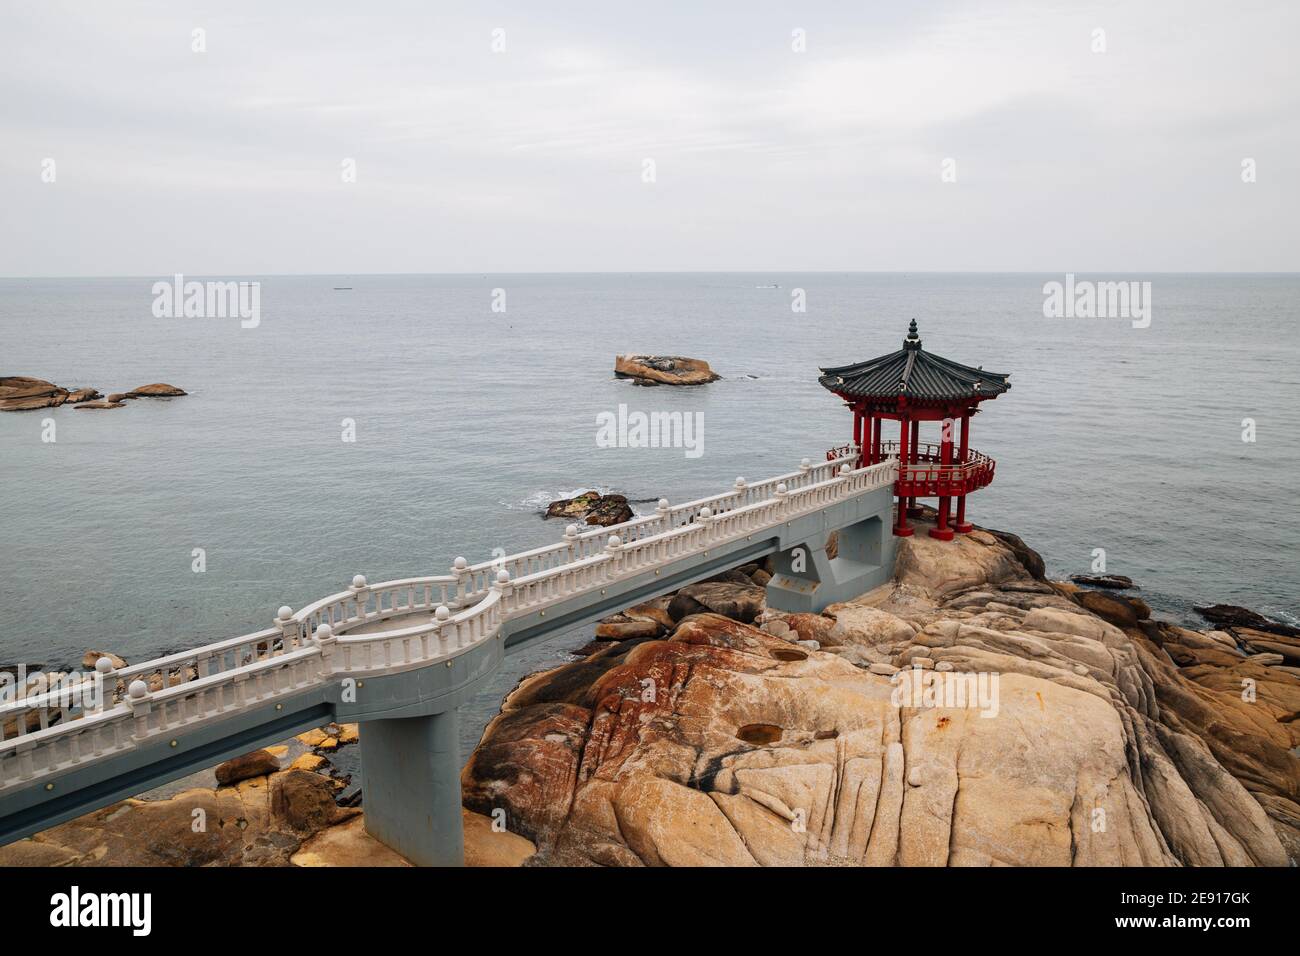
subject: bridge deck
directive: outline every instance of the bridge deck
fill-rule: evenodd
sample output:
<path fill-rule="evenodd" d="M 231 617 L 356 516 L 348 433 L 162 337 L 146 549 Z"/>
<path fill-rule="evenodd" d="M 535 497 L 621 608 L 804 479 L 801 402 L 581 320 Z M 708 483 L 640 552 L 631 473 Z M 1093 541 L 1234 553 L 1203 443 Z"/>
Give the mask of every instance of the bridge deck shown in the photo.
<path fill-rule="evenodd" d="M 825 561 L 826 531 L 887 514 L 898 464 L 892 461 L 854 470 L 846 459 L 809 464 L 807 458 L 798 471 L 750 485 L 739 478 L 733 490 L 672 508 L 663 501 L 654 513 L 608 528 L 568 528 L 561 543 L 474 565 L 457 558 L 450 574 L 369 584 L 359 575 L 348 589 L 295 612 L 283 607 L 266 630 L 115 670 L 102 659 L 95 675 L 105 692 L 82 709 L 70 708 L 67 696 L 54 692 L 0 705 L 0 843 L 32 832 L 330 719 L 363 721 L 440 714 L 461 704 L 498 668 L 507 649 L 805 540 L 818 557 L 823 582 L 839 576 L 841 590 L 879 572 L 886 559 L 879 546 L 872 560 Z M 174 673 L 175 685 L 150 690 L 148 676 Z"/>

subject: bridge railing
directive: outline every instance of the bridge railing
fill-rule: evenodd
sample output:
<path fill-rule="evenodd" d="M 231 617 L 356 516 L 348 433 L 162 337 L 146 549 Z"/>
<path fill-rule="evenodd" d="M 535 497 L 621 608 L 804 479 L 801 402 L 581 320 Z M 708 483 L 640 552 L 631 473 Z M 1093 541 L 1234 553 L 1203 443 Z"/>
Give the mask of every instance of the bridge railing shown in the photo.
<path fill-rule="evenodd" d="M 662 501 L 656 512 L 615 526 L 567 530 L 562 542 L 472 566 L 458 558 L 449 574 L 369 584 L 358 575 L 348 589 L 294 611 L 281 607 L 271 628 L 113 670 L 103 658 L 97 668 L 107 688 L 96 707 L 78 710 L 61 706 L 57 691 L 0 705 L 0 789 L 129 747 L 149 737 L 168 733 L 344 675 L 401 670 L 453 657 L 498 634 L 506 619 L 755 532 L 861 492 L 892 484 L 898 471 L 894 461 L 854 470 L 852 455 L 812 464 L 806 458 L 798 471 L 750 485 L 739 478 L 733 490 L 673 507 Z M 367 624 L 428 610 L 430 617 L 409 626 L 376 633 L 347 633 Z"/>

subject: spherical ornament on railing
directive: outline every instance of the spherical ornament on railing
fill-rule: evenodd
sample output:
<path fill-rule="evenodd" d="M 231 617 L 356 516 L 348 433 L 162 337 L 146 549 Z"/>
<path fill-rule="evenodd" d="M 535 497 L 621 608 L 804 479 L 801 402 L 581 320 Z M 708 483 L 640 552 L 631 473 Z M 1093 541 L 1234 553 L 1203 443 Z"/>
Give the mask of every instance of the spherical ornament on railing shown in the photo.
<path fill-rule="evenodd" d="M 847 464 L 843 464 L 840 469 L 840 476 L 848 476 L 851 470 L 850 466 Z"/>
<path fill-rule="evenodd" d="M 699 517 L 706 520 L 712 518 L 712 513 L 711 509 L 707 507 L 702 507 L 699 513 Z"/>
<path fill-rule="evenodd" d="M 503 568 L 496 573 L 496 582 L 500 585 L 504 585 L 510 582 L 510 575 L 508 571 Z"/>
<path fill-rule="evenodd" d="M 742 477 L 738 476 L 735 480 L 735 487 L 738 489 L 742 489 L 746 487 L 746 480 Z"/>
<path fill-rule="evenodd" d="M 331 625 L 327 623 L 322 623 L 317 628 L 315 632 L 315 639 L 318 641 L 325 641 L 333 638 L 333 631 Z"/>
<path fill-rule="evenodd" d="M 468 565 L 466 559 L 463 557 L 458 557 L 454 559 L 453 566 L 453 571 L 463 571 L 467 569 Z"/>
<path fill-rule="evenodd" d="M 129 697 L 134 700 L 139 700 L 145 698 L 148 694 L 148 686 L 145 681 L 137 679 L 130 684 L 128 690 Z"/>
<path fill-rule="evenodd" d="M 101 656 L 96 660 L 95 669 L 99 674 L 107 674 L 114 669 L 112 659 L 106 656 Z"/>
<path fill-rule="evenodd" d="M 782 482 L 777 484 L 776 489 L 776 494 L 780 495 L 784 495 L 788 493 L 788 489 L 786 484 Z"/>
<path fill-rule="evenodd" d="M 617 535 L 610 535 L 607 541 L 607 548 L 612 549 L 616 549 L 622 546 L 621 538 Z"/>
<path fill-rule="evenodd" d="M 657 505 L 657 509 L 663 511 L 670 510 L 670 504 L 667 498 L 659 498 Z"/>
<path fill-rule="evenodd" d="M 436 608 L 434 615 L 435 619 L 440 622 L 445 622 L 450 616 L 450 611 L 448 607 L 444 605 L 441 605 Z"/>
<path fill-rule="evenodd" d="M 805 457 L 801 458 L 800 467 L 806 469 L 811 467 L 811 463 L 809 458 Z"/>
<path fill-rule="evenodd" d="M 569 538 L 576 537 L 579 532 L 578 526 L 575 524 L 568 524 L 565 529 L 564 535 Z"/>
<path fill-rule="evenodd" d="M 285 605 L 280 607 L 277 612 L 277 619 L 280 621 L 287 622 L 292 616 L 293 612 L 290 606 Z"/>
<path fill-rule="evenodd" d="M 367 587 L 367 581 L 364 575 L 358 574 L 352 580 L 352 588 L 357 589 L 361 589 Z"/>

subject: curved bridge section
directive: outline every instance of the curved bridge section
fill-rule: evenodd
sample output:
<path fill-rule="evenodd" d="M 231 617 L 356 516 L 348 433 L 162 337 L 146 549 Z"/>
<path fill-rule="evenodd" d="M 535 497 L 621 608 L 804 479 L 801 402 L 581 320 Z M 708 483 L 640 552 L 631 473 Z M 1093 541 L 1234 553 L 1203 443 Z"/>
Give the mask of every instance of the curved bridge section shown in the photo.
<path fill-rule="evenodd" d="M 0 706 L 0 842 L 7 842 L 332 720 L 361 722 L 367 830 L 417 863 L 458 863 L 461 853 L 458 737 L 454 709 L 474 695 L 511 649 L 770 554 L 777 554 L 777 573 L 768 587 L 769 605 L 792 610 L 817 609 L 880 585 L 892 575 L 893 541 L 888 532 L 898 465 L 894 459 L 859 469 L 856 452 L 754 484 L 739 479 L 730 491 L 674 507 L 662 500 L 654 513 L 609 528 L 568 528 L 559 543 L 476 565 L 458 557 L 449 574 L 371 584 L 358 575 L 349 588 L 296 611 L 282 607 L 268 629 L 114 670 L 108 658 L 99 660 L 88 697 L 62 688 Z M 841 542 L 833 556 L 825 546 L 835 530 Z"/>

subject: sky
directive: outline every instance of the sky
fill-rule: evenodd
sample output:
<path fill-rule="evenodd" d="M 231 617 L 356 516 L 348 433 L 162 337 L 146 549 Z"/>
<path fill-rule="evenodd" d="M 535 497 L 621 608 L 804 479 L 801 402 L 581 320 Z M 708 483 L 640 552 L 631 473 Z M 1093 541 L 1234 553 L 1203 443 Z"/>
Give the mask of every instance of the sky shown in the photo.
<path fill-rule="evenodd" d="M 191 2 L 0 2 L 0 276 L 716 271 L 1300 271 L 1300 89 L 1300 4 L 1292 2 L 1025 2 L 683 3 Z"/>

